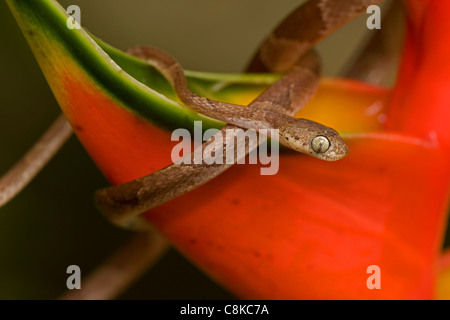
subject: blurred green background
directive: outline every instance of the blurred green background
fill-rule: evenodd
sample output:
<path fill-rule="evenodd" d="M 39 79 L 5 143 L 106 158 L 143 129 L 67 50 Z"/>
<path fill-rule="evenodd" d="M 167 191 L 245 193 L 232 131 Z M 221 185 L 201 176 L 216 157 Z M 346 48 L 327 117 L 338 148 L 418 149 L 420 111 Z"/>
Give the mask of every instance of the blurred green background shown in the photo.
<path fill-rule="evenodd" d="M 66 267 L 72 264 L 80 266 L 84 276 L 103 261 L 130 237 L 131 233 L 114 227 L 99 214 L 94 207 L 92 197 L 94 190 L 109 185 L 74 136 L 58 154 L 20 195 L 0 209 L 0 299 L 54 299 L 66 290 Z M 157 46 L 171 53 L 187 68 L 192 70 L 222 72 L 241 72 L 261 41 L 279 21 L 302 1 L 294 0 L 269 1 L 265 0 L 151 0 L 95 0 L 60 0 L 60 4 L 64 7 L 74 4 L 81 7 L 81 24 L 103 40 L 121 49 L 140 44 Z M 0 1 L 0 174 L 7 171 L 29 148 L 59 113 L 59 108 L 5 1 Z M 123 299 L 211 299 L 234 298 L 231 294 L 214 283 L 182 256 L 172 249 L 161 261 L 133 286 L 119 297 Z M 324 74 L 336 75 L 348 61 L 353 51 L 369 31 L 365 28 L 365 17 L 361 17 L 322 43 L 319 48 L 324 60 Z"/>

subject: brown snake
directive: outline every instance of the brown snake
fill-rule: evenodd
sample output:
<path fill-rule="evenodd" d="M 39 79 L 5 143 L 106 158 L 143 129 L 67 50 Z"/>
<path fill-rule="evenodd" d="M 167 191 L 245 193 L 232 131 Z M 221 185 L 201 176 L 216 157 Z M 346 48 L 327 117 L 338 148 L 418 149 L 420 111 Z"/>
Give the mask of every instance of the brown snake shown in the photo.
<path fill-rule="evenodd" d="M 306 103 L 313 94 L 318 84 L 319 76 L 319 60 L 316 55 L 308 52 L 318 41 L 346 22 L 365 11 L 368 5 L 375 4 L 381 0 L 310 0 L 298 8 L 281 23 L 262 45 L 250 64 L 248 70 L 254 72 L 266 71 L 286 73 L 283 77 L 264 92 L 247 107 L 232 105 L 211 100 L 196 95 L 189 91 L 183 71 L 177 62 L 167 54 L 156 49 L 144 48 L 134 48 L 130 52 L 148 62 L 158 69 L 171 83 L 180 99 L 186 105 L 208 116 L 239 126 L 252 129 L 269 128 L 279 129 L 280 142 L 298 151 L 309 154 L 325 160 L 336 160 L 346 155 L 348 150 L 344 142 L 334 130 L 309 120 L 292 118 Z M 232 164 L 214 165 L 182 165 L 175 163 L 165 168 L 146 176 L 124 184 L 99 190 L 96 194 L 97 207 L 113 222 L 124 227 L 135 227 L 139 214 L 189 191 L 203 184 L 229 168 Z M 225 136 L 225 130 L 236 127 L 227 124 L 219 133 Z M 202 149 L 214 143 L 214 139 L 203 144 Z M 320 136 L 320 144 L 314 145 L 313 140 Z M 248 145 L 247 153 L 258 146 Z M 221 146 L 225 155 L 226 144 Z"/>
<path fill-rule="evenodd" d="M 292 149 L 324 160 L 333 161 L 341 159 L 348 153 L 347 147 L 337 132 L 333 129 L 307 119 L 298 119 L 276 111 L 275 105 L 287 102 L 273 99 L 259 98 L 254 102 L 260 103 L 258 107 L 253 103 L 248 106 L 244 106 L 216 101 L 197 95 L 189 90 L 186 78 L 183 70 L 179 63 L 168 54 L 156 48 L 142 47 L 134 47 L 127 52 L 144 60 L 165 76 L 174 88 L 181 101 L 187 106 L 207 116 L 247 129 L 275 129 L 279 131 L 279 141 L 284 145 Z M 296 67 L 303 70 L 295 71 L 305 73 L 305 77 L 304 82 L 311 82 L 319 72 L 319 60 L 315 54 L 311 53 L 304 56 Z M 284 79 L 283 90 L 288 90 L 290 86 L 297 85 L 305 88 L 305 83 L 291 82 L 287 83 Z M 291 97 L 291 104 L 295 102 L 296 96 Z M 309 77 L 306 73 L 312 73 Z"/>

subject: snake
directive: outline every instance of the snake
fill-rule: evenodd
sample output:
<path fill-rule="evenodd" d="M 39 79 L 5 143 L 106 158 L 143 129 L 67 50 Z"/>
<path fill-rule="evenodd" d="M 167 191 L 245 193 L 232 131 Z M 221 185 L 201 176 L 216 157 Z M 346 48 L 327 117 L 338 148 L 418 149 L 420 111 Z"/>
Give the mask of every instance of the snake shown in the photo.
<path fill-rule="evenodd" d="M 242 127 L 250 129 L 272 128 L 278 131 L 280 143 L 295 150 L 323 160 L 333 161 L 341 159 L 349 152 L 346 144 L 335 130 L 313 121 L 305 119 L 296 119 L 292 117 L 310 100 L 317 88 L 320 77 L 320 60 L 312 49 L 322 39 L 341 26 L 364 12 L 367 6 L 381 2 L 381 0 L 309 0 L 297 8 L 280 23 L 261 45 L 248 65 L 247 72 L 265 72 L 284 73 L 283 77 L 268 88 L 251 103 L 247 107 L 216 101 L 197 95 L 189 90 L 183 70 L 178 62 L 168 54 L 159 49 L 147 47 L 134 47 L 127 52 L 140 58 L 157 69 L 170 83 L 181 101 L 187 106 L 205 115 L 228 123 L 218 134 L 225 136 L 226 130 Z M 96 192 L 95 198 L 98 209 L 112 222 L 122 227 L 135 229 L 140 227 L 140 214 L 198 187 L 230 168 L 232 164 L 225 163 L 221 165 L 181 165 L 177 162 L 151 174 L 126 183 L 101 189 Z M 213 138 L 199 147 L 203 149 L 215 143 Z M 247 154 L 259 145 L 247 145 Z M 225 155 L 227 143 L 216 148 L 222 148 Z"/>
<path fill-rule="evenodd" d="M 157 48 L 140 46 L 126 50 L 129 54 L 139 57 L 158 70 L 171 84 L 182 103 L 202 114 L 242 128 L 258 130 L 266 129 L 270 136 L 271 130 L 277 130 L 279 142 L 291 149 L 328 161 L 335 161 L 340 159 L 348 153 L 348 149 L 345 143 L 336 130 L 307 119 L 295 118 L 284 113 L 276 112 L 273 107 L 268 109 L 267 105 L 280 104 L 287 102 L 263 98 L 256 99 L 258 103 L 264 103 L 264 107 L 251 105 L 245 106 L 217 101 L 198 95 L 190 90 L 182 67 L 174 58 L 167 53 Z M 318 57 L 313 53 L 309 53 L 298 63 L 297 68 L 301 68 L 306 73 L 312 73 L 310 79 L 319 73 L 319 64 Z M 290 83 L 284 87 L 284 91 L 290 86 L 297 85 L 304 88 L 304 83 Z"/>

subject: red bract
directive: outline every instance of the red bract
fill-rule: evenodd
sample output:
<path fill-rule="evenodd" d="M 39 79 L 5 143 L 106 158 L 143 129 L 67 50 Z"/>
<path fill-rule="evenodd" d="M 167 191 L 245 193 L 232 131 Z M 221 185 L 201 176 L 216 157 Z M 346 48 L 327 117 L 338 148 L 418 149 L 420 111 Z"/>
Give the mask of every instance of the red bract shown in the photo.
<path fill-rule="evenodd" d="M 397 84 L 394 89 L 390 105 L 388 122 L 386 127 L 390 130 L 398 130 L 427 140 L 431 137 L 437 139 L 441 149 L 447 153 L 450 149 L 450 133 L 448 129 L 450 116 L 450 96 L 449 92 L 450 84 L 450 66 L 447 62 L 450 51 L 450 39 L 448 35 L 450 24 L 448 13 L 450 9 L 450 3 L 443 1 L 415 1 L 411 0 L 406 2 L 407 6 L 408 19 L 405 49 L 400 70 Z"/>
<path fill-rule="evenodd" d="M 450 4 L 444 1 L 407 1 L 408 19 L 407 43 L 398 80 L 385 111 L 387 122 L 383 130 L 357 138 L 349 139 L 350 153 L 347 158 L 332 164 L 295 154 L 285 154 L 280 158 L 280 174 L 269 177 L 259 175 L 257 168 L 236 166 L 218 179 L 147 214 L 148 219 L 159 227 L 186 255 L 220 282 L 244 298 L 433 298 L 442 238 L 446 223 L 450 172 L 449 161 L 450 139 L 448 107 L 450 73 L 446 62 L 450 53 L 450 42 L 447 35 Z M 378 265 L 381 271 L 381 289 L 368 289 L 366 281 L 369 276 L 366 272 L 369 265 Z M 344 105 L 328 106 L 343 112 Z M 336 129 L 345 129 L 344 123 Z"/>

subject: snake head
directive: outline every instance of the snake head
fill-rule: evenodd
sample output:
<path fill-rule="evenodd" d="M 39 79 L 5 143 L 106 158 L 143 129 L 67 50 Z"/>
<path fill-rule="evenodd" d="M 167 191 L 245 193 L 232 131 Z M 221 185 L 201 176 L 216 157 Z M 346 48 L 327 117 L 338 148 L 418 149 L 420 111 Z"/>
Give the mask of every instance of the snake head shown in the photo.
<path fill-rule="evenodd" d="M 292 149 L 315 157 L 327 161 L 335 161 L 340 159 L 347 155 L 349 151 L 347 146 L 336 130 L 333 129 L 313 121 L 305 119 L 294 119 L 286 124 L 279 132 L 280 143 Z"/>

